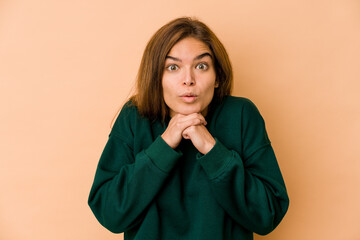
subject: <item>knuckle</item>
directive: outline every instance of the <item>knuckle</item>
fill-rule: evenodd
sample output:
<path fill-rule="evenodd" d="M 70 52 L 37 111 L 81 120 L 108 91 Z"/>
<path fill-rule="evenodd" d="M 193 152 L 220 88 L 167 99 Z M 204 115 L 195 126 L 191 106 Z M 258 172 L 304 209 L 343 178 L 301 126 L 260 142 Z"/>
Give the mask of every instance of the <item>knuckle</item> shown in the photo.
<path fill-rule="evenodd" d="M 194 132 L 195 130 L 195 126 L 190 126 L 188 129 L 189 132 Z"/>

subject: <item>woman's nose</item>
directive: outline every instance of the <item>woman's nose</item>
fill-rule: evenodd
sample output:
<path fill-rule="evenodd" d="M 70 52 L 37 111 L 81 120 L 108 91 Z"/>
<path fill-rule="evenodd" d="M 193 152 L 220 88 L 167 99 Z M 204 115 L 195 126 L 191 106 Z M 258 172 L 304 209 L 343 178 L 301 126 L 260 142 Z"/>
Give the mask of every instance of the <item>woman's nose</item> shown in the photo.
<path fill-rule="evenodd" d="M 183 82 L 184 85 L 190 86 L 195 85 L 195 79 L 193 73 L 189 68 L 188 70 L 186 70 Z"/>

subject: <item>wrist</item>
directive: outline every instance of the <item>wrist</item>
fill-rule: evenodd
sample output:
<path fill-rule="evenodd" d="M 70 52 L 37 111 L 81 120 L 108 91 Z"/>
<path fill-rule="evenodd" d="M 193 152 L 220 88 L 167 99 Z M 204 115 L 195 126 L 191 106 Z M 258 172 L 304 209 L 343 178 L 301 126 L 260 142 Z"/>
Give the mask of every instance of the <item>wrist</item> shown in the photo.
<path fill-rule="evenodd" d="M 210 152 L 213 147 L 215 146 L 216 140 L 212 138 L 211 140 L 210 138 L 210 141 L 206 143 L 204 149 L 201 151 L 200 152 L 205 155 L 209 152 Z"/>
<path fill-rule="evenodd" d="M 161 137 L 166 144 L 173 149 L 177 148 L 176 147 L 175 145 L 170 142 L 172 141 L 168 141 L 170 140 L 166 138 L 166 134 L 165 137 L 163 133 L 161 136 Z"/>

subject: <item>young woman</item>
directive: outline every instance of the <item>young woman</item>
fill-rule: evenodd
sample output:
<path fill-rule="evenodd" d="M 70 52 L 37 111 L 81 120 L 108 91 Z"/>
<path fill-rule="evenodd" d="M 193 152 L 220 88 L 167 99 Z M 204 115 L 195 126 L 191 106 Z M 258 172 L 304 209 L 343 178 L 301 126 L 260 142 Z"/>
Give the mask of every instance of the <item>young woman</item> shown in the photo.
<path fill-rule="evenodd" d="M 125 239 L 157 240 L 162 239 L 195 239 L 199 240 L 220 239 L 237 239 L 246 240 L 253 239 L 253 233 L 266 234 L 270 232 L 280 223 L 288 208 L 289 201 L 284 182 L 261 116 L 255 105 L 249 99 L 230 96 L 232 81 L 232 70 L 228 56 L 222 44 L 210 29 L 200 21 L 188 18 L 179 18 L 170 22 L 158 30 L 149 42 L 144 52 L 137 79 L 137 92 L 123 107 L 115 122 L 99 162 L 88 202 L 94 214 L 100 223 L 112 232 L 119 233 L 124 232 Z"/>

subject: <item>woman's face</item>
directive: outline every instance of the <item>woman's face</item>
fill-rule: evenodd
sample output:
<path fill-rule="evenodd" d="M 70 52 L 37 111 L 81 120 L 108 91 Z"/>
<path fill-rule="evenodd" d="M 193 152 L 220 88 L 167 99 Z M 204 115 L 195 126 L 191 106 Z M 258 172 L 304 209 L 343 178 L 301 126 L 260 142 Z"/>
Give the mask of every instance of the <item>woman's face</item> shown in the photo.
<path fill-rule="evenodd" d="M 173 46 L 166 58 L 164 71 L 162 80 L 163 94 L 164 100 L 170 111 L 170 117 L 178 113 L 186 115 L 193 113 L 201 113 L 206 116 L 208 106 L 213 98 L 214 93 L 214 89 L 218 86 L 216 82 L 216 75 L 214 67 L 212 52 L 206 44 L 201 41 L 191 37 L 183 39 Z"/>

